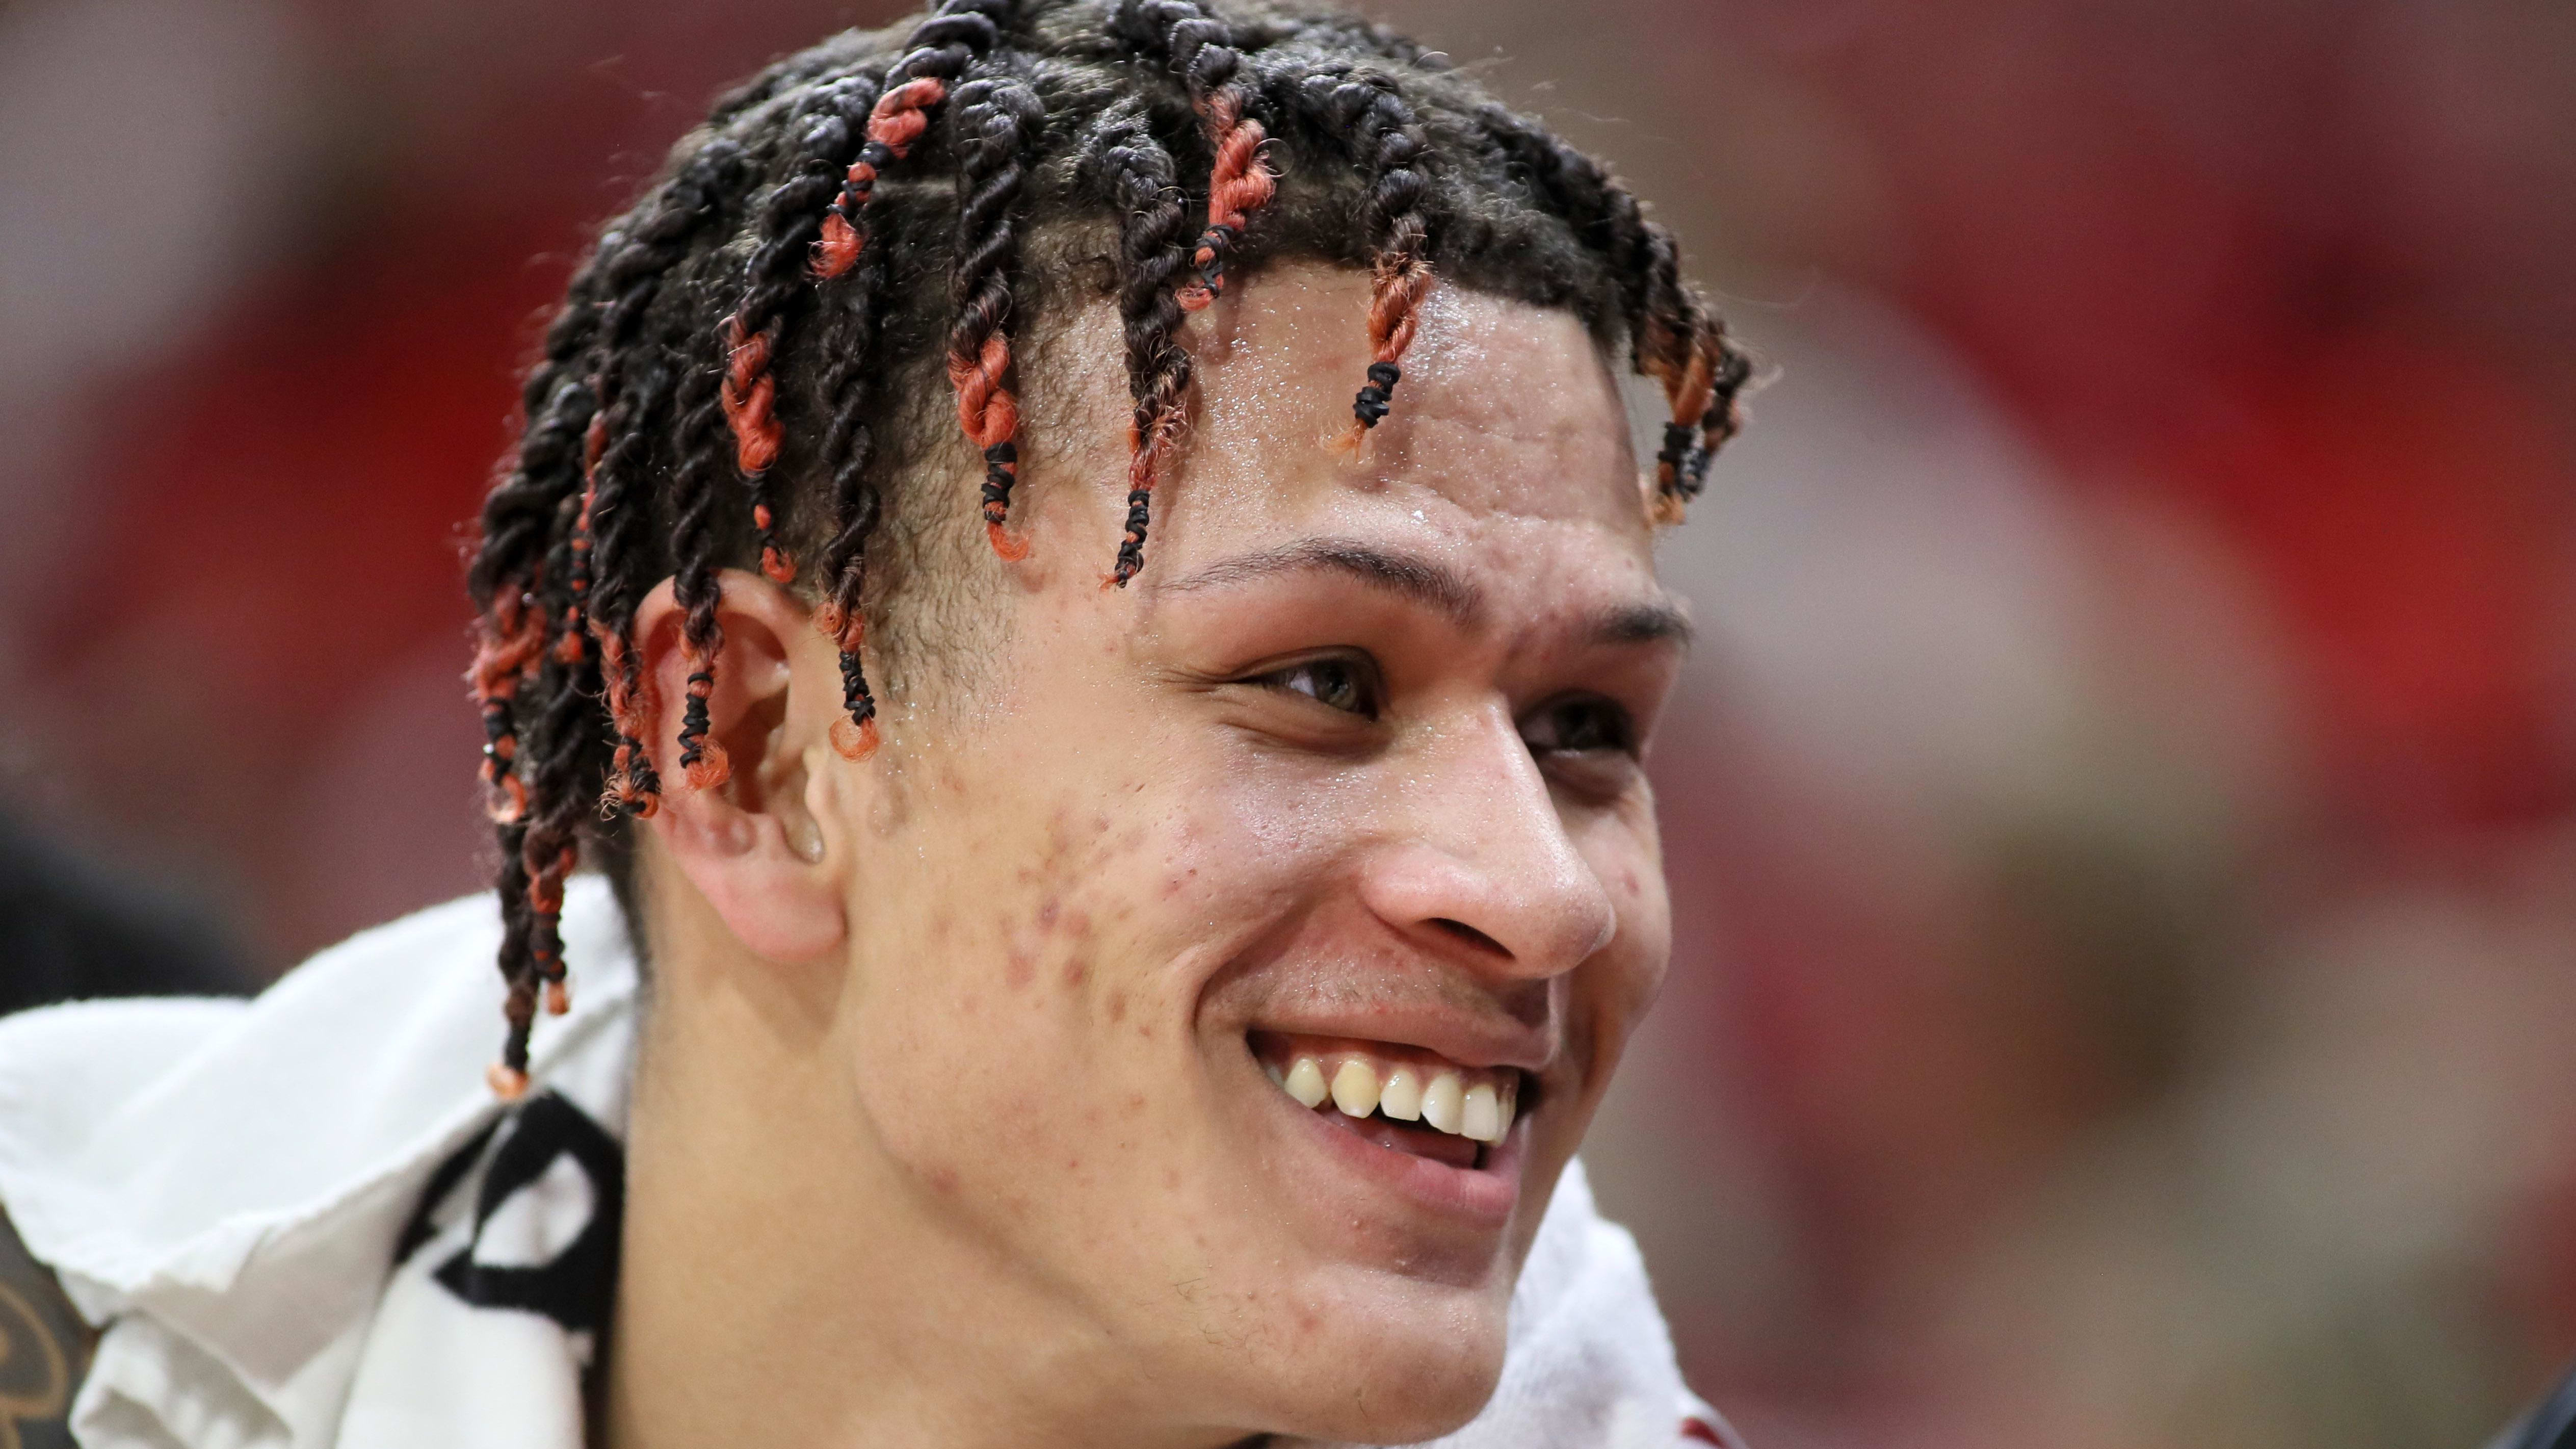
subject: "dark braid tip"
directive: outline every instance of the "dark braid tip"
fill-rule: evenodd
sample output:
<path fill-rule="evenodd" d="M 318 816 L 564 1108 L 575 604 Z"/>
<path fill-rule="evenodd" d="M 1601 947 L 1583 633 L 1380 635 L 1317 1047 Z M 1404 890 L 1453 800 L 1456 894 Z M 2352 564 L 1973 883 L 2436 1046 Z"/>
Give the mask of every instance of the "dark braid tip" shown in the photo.
<path fill-rule="evenodd" d="M 685 781 L 692 790 L 705 791 L 721 787 L 730 779 L 730 762 L 726 751 L 711 735 L 710 701 L 714 680 L 711 661 L 693 655 L 687 681 L 680 758 Z"/>

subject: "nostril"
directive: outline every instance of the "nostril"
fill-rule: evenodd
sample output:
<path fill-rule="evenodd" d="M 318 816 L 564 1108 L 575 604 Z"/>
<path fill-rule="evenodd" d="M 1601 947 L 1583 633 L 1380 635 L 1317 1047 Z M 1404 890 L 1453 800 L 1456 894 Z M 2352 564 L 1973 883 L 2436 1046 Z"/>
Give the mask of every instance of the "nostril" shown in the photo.
<path fill-rule="evenodd" d="M 1448 918 L 1432 918 L 1431 925 L 1460 940 L 1508 959 L 1513 955 L 1510 951 L 1488 935 L 1460 921 Z"/>

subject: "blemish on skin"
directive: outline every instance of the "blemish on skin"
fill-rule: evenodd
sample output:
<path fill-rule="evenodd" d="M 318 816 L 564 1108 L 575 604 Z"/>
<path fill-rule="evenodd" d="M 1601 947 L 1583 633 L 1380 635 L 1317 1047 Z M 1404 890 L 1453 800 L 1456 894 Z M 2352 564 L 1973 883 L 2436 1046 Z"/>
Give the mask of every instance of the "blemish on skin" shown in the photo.
<path fill-rule="evenodd" d="M 1089 964 L 1085 958 L 1076 957 L 1068 962 L 1064 971 L 1064 984 L 1069 988 L 1079 988 L 1088 980 Z"/>
<path fill-rule="evenodd" d="M 1165 1186 L 1168 1191 L 1177 1191 L 1180 1186 L 1181 1176 L 1176 1168 L 1167 1168 L 1165 1175 Z"/>
<path fill-rule="evenodd" d="M 955 1169 L 944 1165 L 932 1167 L 926 1175 L 930 1187 L 941 1196 L 953 1196 L 958 1190 L 959 1178 Z"/>
<path fill-rule="evenodd" d="M 1061 908 L 1058 898 L 1050 896 L 1041 903 L 1036 914 L 1037 923 L 1041 930 L 1052 929 L 1060 914 Z"/>
<path fill-rule="evenodd" d="M 1007 954 L 1005 980 L 1007 985 L 1014 990 L 1026 988 L 1034 979 L 1036 964 L 1031 954 L 1015 946 L 1009 949 Z"/>
<path fill-rule="evenodd" d="M 1110 1022 L 1114 1024 L 1123 1021 L 1127 1008 L 1126 998 L 1123 992 L 1112 993 L 1108 1003 L 1107 1015 Z"/>
<path fill-rule="evenodd" d="M 1147 1099 L 1143 1093 L 1130 1094 L 1127 1104 L 1130 1113 L 1140 1112 L 1144 1109 Z"/>

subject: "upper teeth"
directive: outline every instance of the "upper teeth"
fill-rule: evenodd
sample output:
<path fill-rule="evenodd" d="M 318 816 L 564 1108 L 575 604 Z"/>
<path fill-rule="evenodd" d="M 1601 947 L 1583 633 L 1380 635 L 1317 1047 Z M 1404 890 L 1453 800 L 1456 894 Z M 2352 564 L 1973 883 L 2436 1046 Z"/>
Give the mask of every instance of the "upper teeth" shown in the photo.
<path fill-rule="evenodd" d="M 1420 1121 L 1442 1132 L 1488 1143 L 1501 1141 L 1513 1122 L 1518 1072 L 1470 1073 L 1450 1068 L 1431 1069 L 1426 1083 L 1423 1070 L 1406 1063 L 1384 1069 L 1364 1055 L 1336 1053 L 1340 1060 L 1328 1070 L 1327 1060 L 1308 1054 L 1297 1055 L 1282 1076 L 1274 1065 L 1269 1072 L 1288 1095 L 1305 1107 L 1318 1108 L 1329 1098 L 1336 1110 L 1358 1119 L 1377 1113 L 1398 1121 Z"/>

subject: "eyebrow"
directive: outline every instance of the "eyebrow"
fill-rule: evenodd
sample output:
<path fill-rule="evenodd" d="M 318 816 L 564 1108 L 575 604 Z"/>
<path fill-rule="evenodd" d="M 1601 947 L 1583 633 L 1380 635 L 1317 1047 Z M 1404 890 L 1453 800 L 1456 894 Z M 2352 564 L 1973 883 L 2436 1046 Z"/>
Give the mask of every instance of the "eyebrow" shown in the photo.
<path fill-rule="evenodd" d="M 1586 633 L 1593 642 L 1615 644 L 1645 644 L 1669 641 L 1687 645 L 1693 637 L 1694 628 L 1686 612 L 1674 602 L 1659 599 L 1653 602 L 1616 605 L 1604 609 L 1595 614 Z"/>
<path fill-rule="evenodd" d="M 1483 592 L 1456 570 L 1422 555 L 1391 550 L 1356 539 L 1326 537 L 1304 540 L 1272 549 L 1226 559 L 1164 587 L 1177 593 L 1238 585 L 1287 574 L 1306 572 L 1336 572 L 1439 611 L 1463 629 L 1472 629 L 1481 621 L 1484 608 Z"/>
<path fill-rule="evenodd" d="M 1472 630 L 1483 621 L 1484 593 L 1469 579 L 1438 560 L 1356 539 L 1324 536 L 1219 561 L 1194 574 L 1162 586 L 1176 593 L 1235 586 L 1303 571 L 1337 573 L 1399 595 L 1442 613 L 1460 628 Z M 1667 598 L 1607 606 L 1592 615 L 1582 633 L 1589 642 L 1611 644 L 1688 643 L 1694 631 L 1685 610 Z"/>

